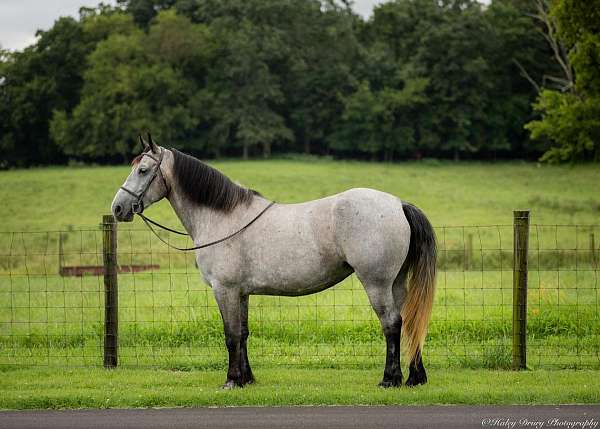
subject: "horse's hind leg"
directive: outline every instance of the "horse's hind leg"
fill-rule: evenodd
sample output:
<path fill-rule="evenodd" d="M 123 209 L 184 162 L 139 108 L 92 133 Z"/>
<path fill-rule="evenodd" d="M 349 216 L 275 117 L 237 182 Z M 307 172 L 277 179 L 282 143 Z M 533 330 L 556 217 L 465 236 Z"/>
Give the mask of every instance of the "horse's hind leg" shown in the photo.
<path fill-rule="evenodd" d="M 409 376 L 406 382 L 406 386 L 414 386 L 427 383 L 427 377 L 425 369 L 422 361 L 421 352 L 420 350 L 410 364 L 410 369 Z"/>
<path fill-rule="evenodd" d="M 244 294 L 241 298 L 241 355 L 240 360 L 241 378 L 243 384 L 250 384 L 254 382 L 254 377 L 249 362 L 247 352 L 247 340 L 249 335 L 248 322 L 248 306 L 249 296 Z"/>
<path fill-rule="evenodd" d="M 400 307 L 395 303 L 392 287 L 393 280 L 377 280 L 361 278 L 360 274 L 357 273 L 368 295 L 370 302 L 380 321 L 386 341 L 386 361 L 384 371 L 383 378 L 379 385 L 383 387 L 394 387 L 402 385 L 402 374 L 400 364 L 400 346 L 401 328 L 402 322 L 400 314 Z"/>

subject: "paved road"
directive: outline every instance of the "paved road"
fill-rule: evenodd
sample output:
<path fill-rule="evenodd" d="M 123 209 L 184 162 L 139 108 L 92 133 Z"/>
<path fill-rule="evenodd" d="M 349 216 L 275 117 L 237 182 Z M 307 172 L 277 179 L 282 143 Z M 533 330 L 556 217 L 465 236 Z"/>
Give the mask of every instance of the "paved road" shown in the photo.
<path fill-rule="evenodd" d="M 395 407 L 287 407 L 265 408 L 250 407 L 228 408 L 134 409 L 51 411 L 10 411 L 0 412 L 0 428 L 59 428 L 63 429 L 78 428 L 145 428 L 204 428 L 219 429 L 223 428 L 250 429 L 277 428 L 294 429 L 323 428 L 327 429 L 348 428 L 372 429 L 395 428 L 507 428 L 511 429 L 526 428 L 600 429 L 600 406 L 493 406 L 489 407 L 459 406 L 399 406 Z"/>

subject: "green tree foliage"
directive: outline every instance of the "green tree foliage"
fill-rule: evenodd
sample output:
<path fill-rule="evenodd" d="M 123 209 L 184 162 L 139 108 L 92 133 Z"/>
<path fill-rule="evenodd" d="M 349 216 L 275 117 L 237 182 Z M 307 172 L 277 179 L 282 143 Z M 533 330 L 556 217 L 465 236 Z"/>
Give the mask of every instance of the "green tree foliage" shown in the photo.
<path fill-rule="evenodd" d="M 358 23 L 357 19 L 347 10 L 340 8 L 334 3 L 328 3 L 324 10 L 318 1 L 302 2 L 302 11 L 295 18 L 292 14 L 286 24 L 289 31 L 289 44 L 292 48 L 288 55 L 283 88 L 289 108 L 289 121 L 297 143 L 292 149 L 306 153 L 329 151 L 327 138 L 333 131 L 333 125 L 340 116 L 343 108 L 343 97 L 352 93 L 356 86 L 355 70 L 361 58 L 360 54 L 361 48 L 355 28 Z"/>
<path fill-rule="evenodd" d="M 208 54 L 209 36 L 204 26 L 191 24 L 187 18 L 176 15 L 174 11 L 160 12 L 148 34 L 136 28 L 126 34 L 113 34 L 99 43 L 89 58 L 80 102 L 71 114 L 63 110 L 56 110 L 51 125 L 51 133 L 54 139 L 64 150 L 66 154 L 91 158 L 119 156 L 126 160 L 136 150 L 134 137 L 140 130 L 155 129 L 159 138 L 181 146 L 184 138 L 199 125 L 200 116 L 198 110 L 196 83 L 186 75 L 202 68 Z M 203 45 L 207 46 L 202 50 L 197 47 Z"/>
<path fill-rule="evenodd" d="M 284 151 L 302 150 L 309 152 L 313 143 L 323 146 L 331 124 L 341 111 L 342 103 L 338 95 L 352 90 L 352 63 L 357 56 L 358 44 L 353 28 L 354 17 L 332 3 L 326 5 L 314 0 L 295 1 L 267 0 L 231 0 L 229 1 L 177 2 L 175 8 L 195 21 L 208 24 L 218 41 L 219 54 L 217 64 L 208 72 L 206 88 L 207 110 L 212 113 L 209 137 L 211 149 L 218 154 L 222 148 L 241 147 L 244 158 L 256 147 L 260 148 L 264 156 L 269 156 L 273 145 Z"/>
<path fill-rule="evenodd" d="M 361 36 L 366 51 L 363 63 L 356 73 L 370 85 L 360 87 L 355 96 L 367 103 L 373 103 L 367 111 L 373 113 L 384 109 L 387 125 L 381 124 L 381 115 L 363 115 L 358 122 L 357 100 L 345 103 L 348 110 L 343 116 L 338 132 L 333 135 L 334 147 L 362 151 L 376 158 L 390 159 L 394 153 L 404 156 L 430 155 L 460 157 L 465 154 L 472 156 L 519 151 L 525 138 L 522 125 L 528 119 L 535 92 L 526 79 L 519 75 L 519 68 L 527 67 L 536 77 L 541 76 L 547 53 L 542 37 L 535 31 L 531 18 L 509 1 L 495 1 L 486 9 L 476 2 L 465 0 L 434 2 L 427 0 L 399 0 L 385 3 L 375 9 L 373 18 L 362 29 Z M 403 94 L 402 109 L 393 108 L 398 104 L 382 102 L 398 90 Z M 368 133 L 367 141 L 380 141 L 376 144 L 351 140 L 352 135 L 364 135 L 355 130 L 359 126 Z M 386 133 L 391 137 L 376 136 L 377 132 Z M 407 92 L 405 88 L 419 88 Z"/>
<path fill-rule="evenodd" d="M 418 108 L 424 104 L 427 99 L 424 93 L 428 83 L 427 79 L 406 77 L 398 85 L 384 87 L 378 90 L 373 90 L 368 82 L 363 81 L 356 92 L 346 98 L 345 108 L 343 112 L 337 133 L 332 136 L 332 148 L 344 151 L 358 150 L 369 155 L 373 159 L 377 159 L 378 154 L 383 154 L 386 161 L 390 161 L 398 154 L 404 154 L 415 150 L 416 133 L 415 122 Z"/>
<path fill-rule="evenodd" d="M 242 147 L 243 157 L 247 158 L 251 147 L 260 146 L 265 157 L 270 156 L 272 145 L 278 142 L 292 140 L 292 135 L 280 112 L 285 100 L 281 86 L 281 77 L 273 70 L 282 54 L 283 44 L 278 33 L 266 22 L 261 27 L 248 20 L 236 22 L 227 13 L 214 19 L 210 26 L 218 43 L 216 59 L 216 66 L 209 71 L 204 92 L 207 102 L 207 108 L 211 113 L 212 139 L 212 149 L 218 154 L 221 147 L 228 146 Z M 239 5 L 232 4 L 241 8 L 248 7 L 249 3 L 241 1 Z"/>
<path fill-rule="evenodd" d="M 137 25 L 144 29 L 148 27 L 159 11 L 171 8 L 175 2 L 175 0 L 117 0 L 117 3 L 125 6 L 128 13 L 134 20 Z"/>
<path fill-rule="evenodd" d="M 485 36 L 489 32 L 485 22 L 482 18 L 481 7 L 475 2 L 457 0 L 443 5 L 437 13 L 438 25 L 431 25 L 417 49 L 416 60 L 419 65 L 431 79 L 431 85 L 428 92 L 431 102 L 425 114 L 424 122 L 434 133 L 440 149 L 458 159 L 461 153 L 475 152 L 481 149 L 486 130 L 486 116 L 487 103 L 491 102 L 487 95 L 492 85 L 490 78 L 490 66 L 486 58 Z"/>
<path fill-rule="evenodd" d="M 8 164 L 26 165 L 50 162 L 60 157 L 60 150 L 50 139 L 48 133 L 48 124 L 54 108 L 70 109 L 77 104 L 79 91 L 83 83 L 82 74 L 88 49 L 83 39 L 82 24 L 71 18 L 60 18 L 48 32 L 38 32 L 39 41 L 34 46 L 26 48 L 23 52 L 6 53 L 0 66 L 0 149 L 3 153 Z"/>
<path fill-rule="evenodd" d="M 545 74 L 556 72 L 551 50 L 536 27 L 530 3 L 513 0 L 494 0 L 486 7 L 474 0 L 391 0 L 376 7 L 369 21 L 354 14 L 345 2 L 330 0 L 118 0 L 116 7 L 81 8 L 79 19 L 61 18 L 30 47 L 21 52 L 0 52 L 0 148 L 5 156 L 0 166 L 63 162 L 70 158 L 108 162 L 122 161 L 137 151 L 136 135 L 149 129 L 161 143 L 182 148 L 202 156 L 270 156 L 272 152 L 301 152 L 384 160 L 413 158 L 422 156 L 474 158 L 539 156 L 522 125 L 530 121 L 537 92 L 532 82 L 542 82 Z M 564 0 L 555 12 L 568 46 L 573 47 L 571 59 L 578 75 L 575 98 L 546 99 L 535 105 L 556 122 L 563 116 L 545 111 L 556 105 L 573 110 L 569 115 L 590 124 L 596 116 L 593 94 L 598 92 L 597 68 L 591 67 L 597 59 L 597 10 Z M 574 137 L 575 128 L 565 138 L 581 141 L 580 157 L 587 157 L 595 134 Z M 548 140 L 557 127 L 550 125 L 532 131 L 533 137 Z"/>
<path fill-rule="evenodd" d="M 491 83 L 486 94 L 486 108 L 484 113 L 486 118 L 485 134 L 482 141 L 482 150 L 494 153 L 506 153 L 510 150 L 516 156 L 526 156 L 531 150 L 527 144 L 527 134 L 522 125 L 531 115 L 531 103 L 537 95 L 535 87 L 529 82 L 524 74 L 535 81 L 542 82 L 544 73 L 552 66 L 549 60 L 549 49 L 539 31 L 532 31 L 532 21 L 528 14 L 532 12 L 527 7 L 531 3 L 524 1 L 511 1 L 494 1 L 485 12 L 487 26 L 485 59 L 488 67 L 487 78 Z"/>
<path fill-rule="evenodd" d="M 82 17 L 80 21 L 70 18 L 59 18 L 50 30 L 37 32 L 39 39 L 36 44 L 21 52 L 5 53 L 0 60 L 0 149 L 5 157 L 2 164 L 22 166 L 36 164 L 46 164 L 64 160 L 64 153 L 61 147 L 50 135 L 50 123 L 54 109 L 69 112 L 77 106 L 80 100 L 80 93 L 84 83 L 83 75 L 86 67 L 86 59 L 99 41 L 107 37 L 108 31 L 120 31 L 129 24 L 130 31 L 134 29 L 131 19 L 108 7 L 101 7 L 97 9 L 82 9 Z"/>
<path fill-rule="evenodd" d="M 551 140 L 551 146 L 541 160 L 552 162 L 573 161 L 590 159 L 596 161 L 600 161 L 600 97 L 588 97 L 582 98 L 570 93 L 562 93 L 551 90 L 544 90 L 540 95 L 535 105 L 536 110 L 543 114 L 543 119 L 530 122 L 527 126 L 534 139 L 542 139 L 546 138 Z"/>
<path fill-rule="evenodd" d="M 562 92 L 547 88 L 542 89 L 534 106 L 537 112 L 541 114 L 541 119 L 532 121 L 525 126 L 531 133 L 531 137 L 549 146 L 542 159 L 551 162 L 589 160 L 600 161 L 600 1 L 592 0 L 585 2 L 573 0 L 556 0 L 552 5 L 550 13 L 557 27 L 557 37 L 568 54 L 564 60 L 569 62 L 574 74 L 574 81 Z"/>

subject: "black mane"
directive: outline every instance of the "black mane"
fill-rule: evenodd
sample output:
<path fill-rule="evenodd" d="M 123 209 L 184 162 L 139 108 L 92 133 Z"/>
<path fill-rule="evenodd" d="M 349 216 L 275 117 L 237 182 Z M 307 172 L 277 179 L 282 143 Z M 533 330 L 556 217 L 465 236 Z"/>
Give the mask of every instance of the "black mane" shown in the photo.
<path fill-rule="evenodd" d="M 254 196 L 258 194 L 256 191 L 244 188 L 236 184 L 223 174 L 212 167 L 189 155 L 182 153 L 175 149 L 170 149 L 174 157 L 174 175 L 181 190 L 193 201 L 217 210 L 229 212 L 239 204 L 243 203 L 247 204 L 251 202 Z"/>

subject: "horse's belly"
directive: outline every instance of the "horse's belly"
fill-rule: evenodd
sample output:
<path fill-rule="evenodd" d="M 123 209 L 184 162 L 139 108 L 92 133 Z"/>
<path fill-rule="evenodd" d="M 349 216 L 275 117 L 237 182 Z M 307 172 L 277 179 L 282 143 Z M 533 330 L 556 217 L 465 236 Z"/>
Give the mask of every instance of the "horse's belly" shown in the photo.
<path fill-rule="evenodd" d="M 319 236 L 320 240 L 307 228 L 303 228 L 300 233 L 284 233 L 274 239 L 270 240 L 270 245 L 260 246 L 250 246 L 243 251 L 245 262 L 245 283 L 249 293 L 297 296 L 304 295 L 320 291 L 334 285 L 354 271 L 337 253 L 335 247 L 326 233 Z"/>
<path fill-rule="evenodd" d="M 265 276 L 261 276 L 250 283 L 248 289 L 249 294 L 262 295 L 301 296 L 319 292 L 337 284 L 353 273 L 353 269 L 347 264 L 344 263 L 339 266 L 326 272 L 299 272 L 295 273 L 291 272 L 287 275 L 281 275 Z"/>

